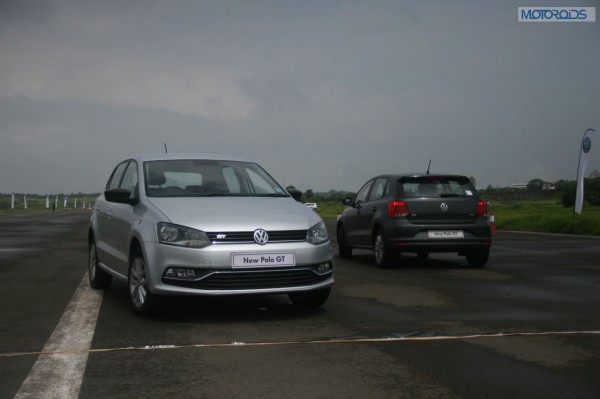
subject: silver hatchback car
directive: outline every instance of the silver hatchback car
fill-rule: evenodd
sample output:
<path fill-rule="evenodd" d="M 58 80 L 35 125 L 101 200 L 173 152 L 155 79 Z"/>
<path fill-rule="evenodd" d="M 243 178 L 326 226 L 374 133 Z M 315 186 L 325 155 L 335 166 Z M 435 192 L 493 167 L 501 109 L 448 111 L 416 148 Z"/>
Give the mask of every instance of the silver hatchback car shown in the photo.
<path fill-rule="evenodd" d="M 163 154 L 138 156 L 121 162 L 112 172 L 104 192 L 97 198 L 89 227 L 89 277 L 92 288 L 101 289 L 109 286 L 113 277 L 127 282 L 134 312 L 144 315 L 152 313 L 161 305 L 161 295 L 206 295 L 287 294 L 294 305 L 305 307 L 319 307 L 327 300 L 333 281 L 333 255 L 326 227 L 319 215 L 299 202 L 301 193 L 293 190 L 287 191 L 257 164 L 235 157 L 208 155 Z"/>

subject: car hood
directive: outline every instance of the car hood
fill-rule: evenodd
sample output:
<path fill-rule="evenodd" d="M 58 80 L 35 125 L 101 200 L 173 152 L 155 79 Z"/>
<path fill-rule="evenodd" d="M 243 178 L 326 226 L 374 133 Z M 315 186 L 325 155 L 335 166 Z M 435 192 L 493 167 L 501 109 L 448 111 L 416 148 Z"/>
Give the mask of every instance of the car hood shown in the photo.
<path fill-rule="evenodd" d="M 166 217 L 168 222 L 205 231 L 252 231 L 259 228 L 267 230 L 305 230 L 319 222 L 321 218 L 313 211 L 291 198 L 247 197 L 195 197 L 173 198 L 158 198 L 148 198 L 148 202 L 153 205 Z"/>

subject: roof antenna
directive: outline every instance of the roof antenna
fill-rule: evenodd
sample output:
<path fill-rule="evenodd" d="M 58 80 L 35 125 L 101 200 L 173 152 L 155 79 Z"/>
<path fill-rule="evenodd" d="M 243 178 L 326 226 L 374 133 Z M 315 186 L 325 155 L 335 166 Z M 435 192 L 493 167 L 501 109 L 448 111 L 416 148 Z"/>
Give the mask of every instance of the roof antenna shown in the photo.
<path fill-rule="evenodd" d="M 431 160 L 430 158 L 429 163 L 426 174 L 429 175 L 430 172 Z"/>
<path fill-rule="evenodd" d="M 167 147 L 167 143 L 165 141 L 164 145 L 165 153 L 168 153 Z"/>

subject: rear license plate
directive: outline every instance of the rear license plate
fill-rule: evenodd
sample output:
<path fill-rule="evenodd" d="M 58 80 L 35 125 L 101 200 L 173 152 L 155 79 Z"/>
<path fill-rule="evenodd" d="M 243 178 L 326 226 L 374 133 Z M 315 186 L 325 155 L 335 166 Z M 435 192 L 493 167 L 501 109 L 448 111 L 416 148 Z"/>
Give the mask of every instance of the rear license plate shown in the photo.
<path fill-rule="evenodd" d="M 236 253 L 232 254 L 232 267 L 237 268 L 267 267 L 278 266 L 295 266 L 295 253 L 291 252 L 287 253 L 263 253 L 259 254 L 253 253 Z"/>
<path fill-rule="evenodd" d="M 439 231 L 435 230 L 437 231 L 428 231 L 428 237 L 431 239 L 451 239 L 464 238 L 464 234 L 463 231 Z"/>

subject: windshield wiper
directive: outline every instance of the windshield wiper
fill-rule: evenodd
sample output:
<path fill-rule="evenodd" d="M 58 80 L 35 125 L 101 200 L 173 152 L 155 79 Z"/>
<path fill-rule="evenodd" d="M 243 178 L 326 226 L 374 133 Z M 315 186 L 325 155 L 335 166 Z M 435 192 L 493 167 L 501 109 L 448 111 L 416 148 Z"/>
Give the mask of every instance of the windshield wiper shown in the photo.
<path fill-rule="evenodd" d="M 273 193 L 269 194 L 261 194 L 257 196 L 266 197 L 288 197 L 288 195 L 279 193 Z"/>
<path fill-rule="evenodd" d="M 219 197 L 224 196 L 222 197 L 239 196 L 247 196 L 247 194 L 233 193 L 207 193 L 205 194 L 198 194 L 193 196 L 198 197 Z"/>

